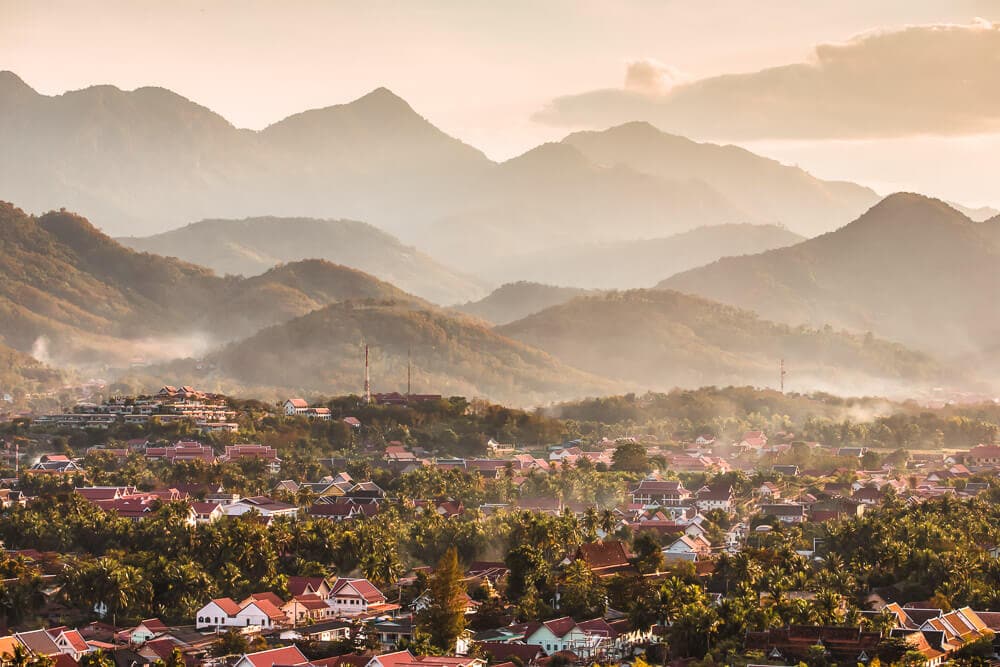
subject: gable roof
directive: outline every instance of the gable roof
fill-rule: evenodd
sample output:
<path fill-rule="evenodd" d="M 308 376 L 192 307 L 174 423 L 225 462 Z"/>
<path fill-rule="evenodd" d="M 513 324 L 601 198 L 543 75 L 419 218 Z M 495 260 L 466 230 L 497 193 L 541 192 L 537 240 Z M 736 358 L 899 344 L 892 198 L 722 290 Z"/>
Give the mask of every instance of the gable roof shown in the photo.
<path fill-rule="evenodd" d="M 309 593 L 315 593 L 319 591 L 325 583 L 328 585 L 324 577 L 315 577 L 289 576 L 287 583 L 287 589 L 292 596 L 297 596 Z"/>
<path fill-rule="evenodd" d="M 349 586 L 355 590 L 362 597 L 369 603 L 376 603 L 384 601 L 386 598 L 377 588 L 366 579 L 353 579 L 341 578 L 336 580 L 333 586 L 332 593 L 336 595 L 344 594 L 342 591 Z"/>
<path fill-rule="evenodd" d="M 241 660 L 246 659 L 255 667 L 272 667 L 275 665 L 302 665 L 309 661 L 297 646 L 292 645 L 253 653 L 249 653 L 242 656 Z"/>

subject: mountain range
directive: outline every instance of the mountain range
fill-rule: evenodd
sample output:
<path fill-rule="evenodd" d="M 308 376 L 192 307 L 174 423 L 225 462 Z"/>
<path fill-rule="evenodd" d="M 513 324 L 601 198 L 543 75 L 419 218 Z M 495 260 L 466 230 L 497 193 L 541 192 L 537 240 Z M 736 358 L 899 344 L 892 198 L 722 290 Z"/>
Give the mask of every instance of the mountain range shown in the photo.
<path fill-rule="evenodd" d="M 779 382 L 779 362 L 784 358 L 796 381 L 788 387 L 801 391 L 863 386 L 894 393 L 911 383 L 924 384 L 942 378 L 942 371 L 929 356 L 871 337 L 856 336 L 837 331 L 785 326 L 759 318 L 753 313 L 670 290 L 633 290 L 575 299 L 497 328 L 500 333 L 546 351 L 563 362 L 599 376 L 628 382 L 632 388 L 662 390 L 678 386 L 693 387 L 708 385 L 751 384 L 776 387 Z"/>
<path fill-rule="evenodd" d="M 0 203 L 0 339 L 22 352 L 44 350 L 41 360 L 62 363 L 126 362 L 134 357 L 155 359 L 203 352 L 216 343 L 250 335 L 261 328 L 296 317 L 335 301 L 364 299 L 393 300 L 425 308 L 427 303 L 367 274 L 317 259 L 285 265 L 253 278 L 219 277 L 209 269 L 177 260 L 127 249 L 93 227 L 86 219 L 63 210 L 34 217 L 7 203 Z"/>
<path fill-rule="evenodd" d="M 887 197 L 853 222 L 833 232 L 787 247 L 749 256 L 723 258 L 709 265 L 671 276 L 657 285 L 749 309 L 767 318 L 791 324 L 830 325 L 873 334 L 933 353 L 941 359 L 974 357 L 995 349 L 1000 333 L 1000 235 L 1000 217 L 978 224 L 944 202 L 914 194 L 901 193 Z"/>
<path fill-rule="evenodd" d="M 453 304 L 483 296 L 488 290 L 487 285 L 475 278 L 457 272 L 374 226 L 358 221 L 264 217 L 239 220 L 204 220 L 178 229 L 148 237 L 128 237 L 117 239 L 120 243 L 137 250 L 175 257 L 210 268 L 221 275 L 231 274 L 249 276 L 258 275 L 279 264 L 309 259 L 322 259 L 374 275 L 413 294 L 439 304 Z"/>
<path fill-rule="evenodd" d="M 111 86 L 95 86 L 54 96 L 40 95 L 10 71 L 0 73 L 0 175 L 5 197 L 37 213 L 57 204 L 87 213 L 105 232 L 121 236 L 144 236 L 160 233 L 194 220 L 270 215 L 364 220 L 390 232 L 467 273 L 510 254 L 565 244 L 662 237 L 704 225 L 730 223 L 781 223 L 799 234 L 814 235 L 850 221 L 877 200 L 877 194 L 857 185 L 825 181 L 737 148 L 695 143 L 634 122 L 602 133 L 578 133 L 501 163 L 437 129 L 395 94 L 382 87 L 352 102 L 295 114 L 260 131 L 238 129 L 216 113 L 161 87 L 123 91 Z"/>
<path fill-rule="evenodd" d="M 555 305 L 561 304 L 580 296 L 593 295 L 598 292 L 574 287 L 563 287 L 524 281 L 504 284 L 479 301 L 465 303 L 455 308 L 460 311 L 483 319 L 494 324 L 506 324 Z"/>
<path fill-rule="evenodd" d="M 668 237 L 592 243 L 569 243 L 563 246 L 509 256 L 492 266 L 481 264 L 477 274 L 487 279 L 497 281 L 525 281 L 595 289 L 621 289 L 651 287 L 667 276 L 704 265 L 726 256 L 753 254 L 798 243 L 805 238 L 777 225 L 726 224 L 700 227 Z"/>

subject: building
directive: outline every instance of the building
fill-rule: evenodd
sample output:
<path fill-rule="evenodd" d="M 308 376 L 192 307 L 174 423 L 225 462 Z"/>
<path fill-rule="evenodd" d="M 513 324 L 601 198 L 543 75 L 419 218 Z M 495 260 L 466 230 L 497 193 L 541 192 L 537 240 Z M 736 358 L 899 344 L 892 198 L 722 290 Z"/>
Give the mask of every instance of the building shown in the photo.
<path fill-rule="evenodd" d="M 366 579 L 339 578 L 333 584 L 328 601 L 338 616 L 356 616 L 369 613 L 374 609 L 386 604 L 387 598 L 377 588 Z"/>

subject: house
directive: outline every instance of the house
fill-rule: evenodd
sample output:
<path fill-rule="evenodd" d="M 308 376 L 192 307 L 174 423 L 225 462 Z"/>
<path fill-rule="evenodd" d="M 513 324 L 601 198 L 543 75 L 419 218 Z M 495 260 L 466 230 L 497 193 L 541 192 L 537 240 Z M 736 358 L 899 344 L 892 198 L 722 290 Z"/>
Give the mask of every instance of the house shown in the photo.
<path fill-rule="evenodd" d="M 44 656 L 53 657 L 63 653 L 63 649 L 57 644 L 55 639 L 44 629 L 39 629 L 27 632 L 16 633 L 15 636 L 19 642 L 33 654 L 37 656 Z"/>
<path fill-rule="evenodd" d="M 772 482 L 764 482 L 757 490 L 756 488 L 757 493 L 762 499 L 777 500 L 781 498 L 781 490 L 779 486 Z"/>
<path fill-rule="evenodd" d="M 630 561 L 631 555 L 625 543 L 617 540 L 582 543 L 571 558 L 566 561 L 581 560 L 586 563 L 591 572 L 600 577 L 605 578 L 628 572 L 633 572 L 634 568 Z"/>
<path fill-rule="evenodd" d="M 191 507 L 195 514 L 195 521 L 198 523 L 213 523 L 226 515 L 222 505 L 214 502 L 192 502 Z"/>
<path fill-rule="evenodd" d="M 705 537 L 692 537 L 687 535 L 683 535 L 661 550 L 665 559 L 669 561 L 684 560 L 693 561 L 710 555 L 711 551 L 711 544 Z"/>
<path fill-rule="evenodd" d="M 277 455 L 277 451 L 273 448 L 269 446 L 257 444 L 240 444 L 226 446 L 225 453 L 219 460 L 226 462 L 257 459 L 265 462 L 269 472 L 276 474 L 280 472 L 281 464 L 281 460 Z"/>
<path fill-rule="evenodd" d="M 369 518 L 378 512 L 379 507 L 378 503 L 358 503 L 350 501 L 336 501 L 338 502 L 313 504 L 308 510 L 308 514 L 313 517 L 324 518 L 336 521 L 340 521 Z"/>
<path fill-rule="evenodd" d="M 334 619 L 313 623 L 280 632 L 280 638 L 284 640 L 304 640 L 314 642 L 334 642 L 350 638 L 353 625 L 347 621 Z"/>
<path fill-rule="evenodd" d="M 806 661 L 813 646 L 822 645 L 830 660 L 843 664 L 869 663 L 882 639 L 879 632 L 863 631 L 858 627 L 810 626 L 790 626 L 758 632 L 747 632 L 744 643 L 745 649 L 761 651 L 769 660 L 782 660 L 789 664 Z"/>
<path fill-rule="evenodd" d="M 305 415 L 309 408 L 308 402 L 301 398 L 288 398 L 283 405 L 283 409 L 286 416 L 292 416 Z"/>
<path fill-rule="evenodd" d="M 868 450 L 864 447 L 841 447 L 836 451 L 836 456 L 840 457 L 859 458 L 863 457 Z"/>
<path fill-rule="evenodd" d="M 252 510 L 264 517 L 286 516 L 293 518 L 297 516 L 298 510 L 297 506 L 276 501 L 265 496 L 244 498 L 237 502 L 224 506 L 223 510 L 227 516 L 240 516 Z"/>
<path fill-rule="evenodd" d="M 702 511 L 721 510 L 729 514 L 733 509 L 733 501 L 734 499 L 732 486 L 728 485 L 717 485 L 712 487 L 705 486 L 697 492 L 695 504 Z"/>
<path fill-rule="evenodd" d="M 767 437 L 763 431 L 757 430 L 744 432 L 739 444 L 740 448 L 759 450 L 763 448 L 767 445 L 768 441 Z"/>
<path fill-rule="evenodd" d="M 387 461 L 416 461 L 417 457 L 414 453 L 408 450 L 403 445 L 396 443 L 398 444 L 391 444 L 384 449 L 384 459 Z"/>
<path fill-rule="evenodd" d="M 783 523 L 801 523 L 806 519 L 805 507 L 800 504 L 786 503 L 788 504 L 761 504 L 759 508 L 761 516 L 765 518 L 772 517 Z"/>
<path fill-rule="evenodd" d="M 243 628 L 254 626 L 264 629 L 274 628 L 284 624 L 286 620 L 285 614 L 280 610 L 268 596 L 259 596 L 260 600 L 252 596 L 238 604 L 230 598 L 220 598 L 212 600 L 197 612 L 195 628 L 199 630 L 210 629 Z"/>
<path fill-rule="evenodd" d="M 70 656 L 74 660 L 79 661 L 82 656 L 93 651 L 78 630 L 65 627 L 55 627 L 47 629 L 47 632 L 59 648 L 62 654 Z"/>
<path fill-rule="evenodd" d="M 630 491 L 632 503 L 646 506 L 655 505 L 664 506 L 677 505 L 690 498 L 691 494 L 680 481 L 670 480 L 659 480 L 646 478 Z"/>
<path fill-rule="evenodd" d="M 532 622 L 508 626 L 510 631 L 523 634 L 525 644 L 541 646 L 549 655 L 561 651 L 572 651 L 578 655 L 586 654 L 593 642 L 571 617 L 562 617 L 542 622 Z"/>
<path fill-rule="evenodd" d="M 328 602 L 338 616 L 356 616 L 368 613 L 373 609 L 386 604 L 386 596 L 366 579 L 338 578 L 333 584 Z"/>
<path fill-rule="evenodd" d="M 302 594 L 294 596 L 288 602 L 281 606 L 281 610 L 292 623 L 296 625 L 330 619 L 334 614 L 333 608 L 322 598 L 315 594 Z"/>
<path fill-rule="evenodd" d="M 540 659 L 545 657 L 546 653 L 541 645 L 493 641 L 485 641 L 476 643 L 482 654 L 487 656 L 492 664 L 503 663 L 516 658 L 518 662 L 526 667 L 537 667 Z"/>
<path fill-rule="evenodd" d="M 64 455 L 48 454 L 43 454 L 38 462 L 31 466 L 27 472 L 31 473 L 52 474 L 72 474 L 84 472 L 84 469 L 75 462 Z"/>
<path fill-rule="evenodd" d="M 245 654 L 235 663 L 232 667 L 273 667 L 277 666 L 288 667 L 294 667 L 300 665 L 306 665 L 309 661 L 296 645 L 283 647 Z"/>
<path fill-rule="evenodd" d="M 426 591 L 411 602 L 411 608 L 416 612 L 422 611 L 430 605 L 431 599 L 430 591 Z M 464 611 L 466 615 L 472 615 L 477 611 L 481 604 L 473 599 L 467 593 L 463 593 L 464 605 Z"/>
<path fill-rule="evenodd" d="M 964 463 L 968 466 L 978 468 L 993 467 L 1000 466 L 1000 446 L 980 444 L 967 452 L 964 456 Z"/>
<path fill-rule="evenodd" d="M 287 582 L 287 588 L 289 593 L 294 596 L 303 595 L 315 595 L 323 599 L 328 599 L 331 595 L 332 589 L 329 583 L 325 577 L 315 577 L 289 576 Z"/>
<path fill-rule="evenodd" d="M 118 634 L 118 638 L 130 644 L 142 644 L 158 636 L 168 632 L 167 626 L 157 618 L 144 620 L 136 626 Z"/>

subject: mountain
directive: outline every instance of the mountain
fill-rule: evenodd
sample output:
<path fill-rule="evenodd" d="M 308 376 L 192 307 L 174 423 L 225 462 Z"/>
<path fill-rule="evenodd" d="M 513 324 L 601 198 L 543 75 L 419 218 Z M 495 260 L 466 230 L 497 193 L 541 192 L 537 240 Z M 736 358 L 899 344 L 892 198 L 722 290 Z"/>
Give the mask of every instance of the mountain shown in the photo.
<path fill-rule="evenodd" d="M 413 391 L 449 395 L 482 396 L 516 405 L 530 405 L 565 397 L 605 393 L 616 384 L 566 366 L 536 349 L 498 334 L 479 321 L 438 310 L 419 310 L 393 303 L 347 303 L 332 305 L 261 332 L 209 356 L 201 367 L 213 369 L 206 378 L 188 367 L 190 381 L 217 383 L 219 378 L 245 386 L 274 387 L 327 393 L 346 392 L 360 393 L 363 385 L 363 345 L 370 345 L 372 386 L 375 391 L 406 391 L 407 359 L 412 359 Z M 175 367 L 170 373 L 182 372 Z"/>
<path fill-rule="evenodd" d="M 699 143 L 683 137 L 665 133 L 646 122 L 633 122 L 601 131 L 576 132 L 562 141 L 574 147 L 595 164 L 614 166 L 619 165 L 671 182 L 697 181 L 714 190 L 745 215 L 740 219 L 727 222 L 752 222 L 781 223 L 800 233 L 811 236 L 837 227 L 854 218 L 877 201 L 879 197 L 871 190 L 852 183 L 819 180 L 798 167 L 788 166 L 735 146 Z"/>
<path fill-rule="evenodd" d="M 755 314 L 670 290 L 634 290 L 576 299 L 498 328 L 497 332 L 539 348 L 570 365 L 600 376 L 628 383 L 635 390 L 734 384 L 777 385 L 779 362 L 783 358 L 789 371 L 786 386 L 798 392 L 852 387 L 888 393 L 939 379 L 941 369 L 926 355 L 871 337 L 854 336 L 828 329 L 815 330 L 779 324 L 758 318 Z"/>
<path fill-rule="evenodd" d="M 447 259 L 464 271 L 475 272 L 482 267 L 502 266 L 508 258 L 534 250 L 555 248 L 584 241 L 598 242 L 656 236 L 682 231 L 699 225 L 741 221 L 746 215 L 717 192 L 699 181 L 669 181 L 622 166 L 607 167 L 595 164 L 574 147 L 563 143 L 546 143 L 504 163 L 469 185 L 461 200 L 456 201 L 452 210 L 429 223 L 421 234 L 421 245 L 433 255 Z M 474 232 L 475 244 L 469 244 L 469 233 Z"/>
<path fill-rule="evenodd" d="M 523 281 L 503 285 L 479 301 L 465 303 L 455 308 L 460 311 L 495 324 L 505 324 L 522 318 L 528 315 L 565 302 L 577 297 L 594 293 L 580 288 L 565 287 Z"/>
<path fill-rule="evenodd" d="M 479 270 L 480 275 L 496 281 L 518 279 L 586 288 L 615 289 L 650 287 L 668 275 L 707 264 L 726 256 L 754 254 L 804 241 L 803 237 L 777 225 L 730 224 L 699 227 L 690 231 L 662 238 L 567 245 L 510 257 L 490 268 Z"/>
<path fill-rule="evenodd" d="M 478 298 L 487 292 L 485 285 L 474 278 L 459 273 L 437 262 L 427 255 L 403 244 L 395 237 L 368 224 L 349 220 L 322 220 L 306 218 L 259 217 L 240 220 L 206 220 L 164 233 L 143 238 L 130 237 L 117 239 L 123 244 L 137 250 L 172 256 L 213 269 L 220 274 L 257 275 L 280 263 L 316 258 L 351 267 L 379 277 L 413 294 L 440 304 L 450 304 Z"/>
<path fill-rule="evenodd" d="M 9 204 L 0 202 L 0 336 L 12 347 L 23 352 L 46 346 L 50 357 L 60 363 L 126 362 L 134 358 L 161 358 L 198 354 L 215 343 L 255 333 L 259 328 L 288 320 L 338 300 L 389 299 L 426 308 L 429 304 L 367 274 L 319 260 L 288 264 L 253 278 L 219 277 L 208 269 L 171 258 L 130 250 L 97 230 L 86 219 L 66 211 L 52 212 L 36 218 Z"/>
<path fill-rule="evenodd" d="M 801 233 L 824 231 L 851 220 L 875 200 L 874 193 L 854 185 L 828 182 L 736 148 L 696 144 L 634 123 L 602 133 L 580 133 L 499 164 L 435 127 L 391 91 L 380 88 L 352 102 L 295 114 L 259 131 L 238 129 L 216 113 L 161 87 L 123 91 L 112 86 L 97 86 L 53 96 L 40 95 L 12 73 L 0 74 L 0 177 L 6 196 L 37 212 L 55 203 L 86 212 L 105 231 L 121 236 L 145 236 L 173 228 L 175 221 L 258 216 L 350 218 L 369 222 L 469 273 L 518 253 L 561 245 L 661 237 L 712 223 L 781 223 Z"/>
<path fill-rule="evenodd" d="M 975 223 L 945 203 L 914 194 L 895 194 L 883 200 L 855 221 L 835 231 L 790 247 L 750 256 L 729 258 L 667 278 L 659 286 L 702 296 L 755 311 L 766 317 L 784 322 L 820 326 L 827 323 L 877 335 L 949 358 L 979 353 L 992 347 L 1000 334 L 1000 237 L 998 221 Z"/>
<path fill-rule="evenodd" d="M 171 228 L 175 220 L 258 215 L 264 212 L 287 216 L 331 216 L 402 222 L 411 219 L 413 210 L 433 211 L 443 197 L 494 164 L 480 152 L 440 132 L 389 91 L 381 88 L 351 103 L 299 113 L 258 132 L 236 128 L 219 115 L 162 87 L 123 91 L 113 86 L 95 86 L 54 96 L 40 95 L 9 71 L 0 75 L 0 141 L 6 148 L 0 156 L 0 181 L 6 186 L 3 195 L 39 212 L 55 203 L 86 212 L 107 231 L 119 235 L 145 235 Z"/>

